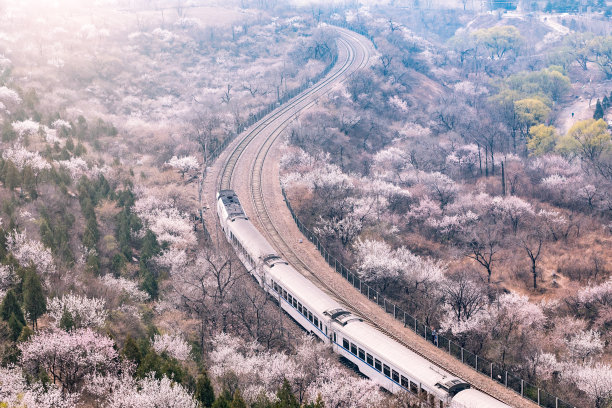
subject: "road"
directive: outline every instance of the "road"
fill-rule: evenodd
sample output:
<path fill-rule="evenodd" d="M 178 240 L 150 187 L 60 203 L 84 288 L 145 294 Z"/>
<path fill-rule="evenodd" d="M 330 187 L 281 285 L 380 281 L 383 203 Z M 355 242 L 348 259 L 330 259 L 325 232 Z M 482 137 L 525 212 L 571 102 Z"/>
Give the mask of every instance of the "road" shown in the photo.
<path fill-rule="evenodd" d="M 230 188 L 236 191 L 241 200 L 246 213 L 254 224 L 286 260 L 323 290 L 388 334 L 431 361 L 470 383 L 475 387 L 490 394 L 514 407 L 533 407 L 537 406 L 483 375 L 464 365 L 408 329 L 361 294 L 331 268 L 327 264 L 314 246 L 304 238 L 297 228 L 283 200 L 279 183 L 280 136 L 299 113 L 316 104 L 318 99 L 332 90 L 358 70 L 366 68 L 374 58 L 376 52 L 366 38 L 347 30 L 338 29 L 340 35 L 338 41 L 339 54 L 336 66 L 323 80 L 273 112 L 239 136 L 218 159 L 210 170 L 204 184 L 204 198 L 209 209 L 215 208 L 215 195 L 218 190 Z M 214 211 L 208 211 L 205 221 L 213 238 L 222 239 Z"/>

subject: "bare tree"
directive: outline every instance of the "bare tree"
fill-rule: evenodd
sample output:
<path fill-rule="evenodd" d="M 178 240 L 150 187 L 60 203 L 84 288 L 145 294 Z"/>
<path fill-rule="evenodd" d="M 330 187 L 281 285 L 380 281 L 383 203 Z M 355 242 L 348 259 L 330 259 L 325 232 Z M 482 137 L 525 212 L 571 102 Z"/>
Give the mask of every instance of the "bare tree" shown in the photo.
<path fill-rule="evenodd" d="M 493 263 L 498 261 L 496 256 L 500 250 L 502 241 L 499 231 L 499 226 L 487 224 L 486 226 L 478 225 L 471 231 L 467 237 L 466 247 L 467 251 L 466 256 L 474 260 L 487 270 L 487 282 L 490 283 L 493 269 Z"/>
<path fill-rule="evenodd" d="M 468 320 L 470 317 L 484 308 L 487 302 L 486 291 L 477 273 L 464 270 L 450 275 L 443 285 L 442 291 L 445 298 L 445 302 L 450 306 L 458 322 L 464 320 Z"/>
<path fill-rule="evenodd" d="M 537 263 L 539 260 L 545 240 L 545 235 L 540 228 L 536 227 L 534 230 L 524 235 L 520 239 L 520 243 L 527 254 L 531 264 L 531 271 L 533 278 L 533 288 L 537 289 L 537 276 L 538 272 Z"/>

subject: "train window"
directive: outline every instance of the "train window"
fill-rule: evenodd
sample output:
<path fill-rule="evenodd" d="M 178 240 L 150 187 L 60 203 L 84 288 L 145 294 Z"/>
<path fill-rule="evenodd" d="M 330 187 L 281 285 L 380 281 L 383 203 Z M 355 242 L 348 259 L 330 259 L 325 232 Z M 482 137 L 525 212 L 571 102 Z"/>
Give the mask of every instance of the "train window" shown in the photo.
<path fill-rule="evenodd" d="M 402 386 L 407 389 L 409 388 L 409 380 L 405 377 L 402 374 L 401 379 L 401 386 Z"/>
<path fill-rule="evenodd" d="M 314 322 L 315 326 L 319 327 L 319 322 L 317 317 L 315 315 L 314 320 Z"/>
<path fill-rule="evenodd" d="M 382 369 L 382 363 L 377 359 L 375 359 L 374 368 L 378 371 L 380 372 Z"/>
<path fill-rule="evenodd" d="M 351 343 L 351 345 L 350 349 L 352 354 L 357 355 L 357 346 L 355 344 Z"/>
<path fill-rule="evenodd" d="M 399 377 L 399 373 L 394 370 L 392 370 L 392 377 L 393 381 L 397 382 L 398 384 L 400 380 Z"/>
<path fill-rule="evenodd" d="M 390 371 L 390 367 L 385 364 L 383 364 L 383 373 L 388 377 L 392 376 L 391 375 Z"/>
<path fill-rule="evenodd" d="M 348 350 L 349 348 L 349 343 L 347 339 L 343 339 L 343 347 Z"/>
<path fill-rule="evenodd" d="M 310 311 L 306 312 L 308 313 L 308 318 L 312 323 L 313 321 L 313 316 L 311 312 Z"/>
<path fill-rule="evenodd" d="M 289 293 L 288 295 L 288 301 L 291 305 L 292 303 L 292 297 Z"/>
<path fill-rule="evenodd" d="M 418 386 L 414 382 L 410 381 L 410 392 L 415 393 L 413 394 L 418 394 Z"/>
<path fill-rule="evenodd" d="M 373 356 L 368 353 L 367 354 L 366 360 L 367 362 L 370 366 L 373 366 L 374 362 L 373 364 Z"/>
<path fill-rule="evenodd" d="M 286 299 L 288 298 L 288 292 L 287 294 L 286 290 L 283 289 L 283 298 Z"/>
<path fill-rule="evenodd" d="M 298 306 L 297 307 L 299 312 L 302 313 L 303 310 L 302 307 L 301 303 L 298 302 Z"/>
<path fill-rule="evenodd" d="M 363 349 L 359 348 L 358 351 L 358 356 L 361 360 L 365 360 L 365 353 Z"/>
<path fill-rule="evenodd" d="M 297 300 L 294 298 L 293 297 L 292 303 L 294 308 L 297 308 Z"/>

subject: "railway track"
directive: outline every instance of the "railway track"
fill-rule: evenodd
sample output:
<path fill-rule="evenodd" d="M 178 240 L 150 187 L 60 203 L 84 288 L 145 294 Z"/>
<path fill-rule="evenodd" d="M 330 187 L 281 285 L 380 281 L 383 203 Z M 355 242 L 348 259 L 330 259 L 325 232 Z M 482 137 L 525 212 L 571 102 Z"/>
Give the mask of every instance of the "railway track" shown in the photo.
<path fill-rule="evenodd" d="M 338 39 L 339 53 L 343 55 L 341 65 L 320 82 L 262 120 L 235 145 L 224 164 L 216 184 L 219 189 L 235 189 L 235 171 L 241 158 L 249 146 L 258 145 L 250 168 L 248 184 L 249 197 L 256 217 L 265 235 L 271 243 L 285 259 L 301 273 L 315 283 L 329 295 L 346 305 L 347 309 L 357 314 L 379 330 L 436 365 L 441 365 L 429 356 L 405 341 L 368 316 L 361 308 L 342 295 L 314 272 L 308 266 L 296 253 L 284 238 L 273 221 L 274 217 L 266 203 L 263 188 L 264 182 L 264 164 L 274 143 L 299 113 L 316 104 L 318 99 L 330 91 L 336 84 L 346 80 L 351 74 L 368 65 L 369 51 L 357 35 L 347 30 L 339 30 L 342 36 Z M 457 377 L 465 377 L 465 375 L 448 366 L 442 367 Z M 501 397 L 474 384 L 474 387 L 497 398 Z M 504 402 L 517 406 L 536 406 L 531 404 L 527 405 L 513 403 L 504 398 Z"/>

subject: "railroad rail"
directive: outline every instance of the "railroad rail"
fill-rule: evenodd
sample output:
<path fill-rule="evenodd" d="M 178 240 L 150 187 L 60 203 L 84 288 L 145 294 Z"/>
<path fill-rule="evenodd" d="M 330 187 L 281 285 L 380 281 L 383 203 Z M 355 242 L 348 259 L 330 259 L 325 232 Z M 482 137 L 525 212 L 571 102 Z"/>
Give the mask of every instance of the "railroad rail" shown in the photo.
<path fill-rule="evenodd" d="M 231 149 L 215 183 L 218 190 L 236 189 L 234 185 L 245 181 L 235 179 L 235 171 L 241 158 L 249 147 L 259 143 L 256 149 L 255 158 L 250 167 L 248 186 L 249 194 L 256 218 L 263 229 L 263 233 L 283 257 L 298 271 L 313 281 L 323 290 L 382 332 L 436 365 L 440 364 L 375 321 L 311 270 L 285 240 L 273 221 L 274 217 L 266 204 L 263 190 L 264 178 L 264 164 L 274 143 L 299 113 L 316 104 L 319 98 L 332 90 L 336 84 L 343 82 L 353 73 L 369 65 L 369 51 L 357 34 L 345 29 L 338 29 L 340 36 L 338 40 L 339 52 L 338 67 L 331 70 L 327 77 L 264 118 L 243 136 Z M 464 376 L 452 367 L 444 366 L 447 371 L 459 377 Z M 498 398 L 487 390 L 473 383 L 473 387 Z M 525 401 L 520 406 L 531 407 L 536 406 Z M 506 401 L 504 402 L 517 406 L 516 402 Z"/>

